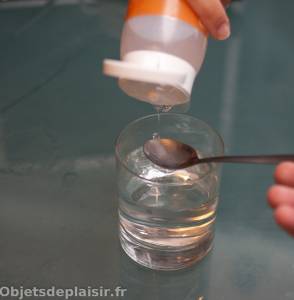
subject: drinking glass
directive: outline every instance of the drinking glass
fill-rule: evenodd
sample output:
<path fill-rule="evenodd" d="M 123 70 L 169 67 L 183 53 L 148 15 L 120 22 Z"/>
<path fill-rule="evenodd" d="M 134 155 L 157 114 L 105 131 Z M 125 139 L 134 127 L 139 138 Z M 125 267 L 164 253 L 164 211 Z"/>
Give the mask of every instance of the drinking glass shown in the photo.
<path fill-rule="evenodd" d="M 223 155 L 224 149 L 223 141 L 216 131 L 202 121 L 190 116 L 182 114 L 165 113 L 147 116 L 130 123 L 121 133 L 117 140 L 116 149 L 117 176 L 119 205 L 119 235 L 122 248 L 132 259 L 142 265 L 152 269 L 165 270 L 175 270 L 187 267 L 204 257 L 211 250 L 214 233 L 214 226 L 218 201 L 220 164 L 201 164 L 179 170 L 167 170 L 156 165 L 146 158 L 143 152 L 143 146 L 146 140 L 154 138 L 172 138 L 190 145 L 196 149 L 200 157 L 215 156 Z"/>

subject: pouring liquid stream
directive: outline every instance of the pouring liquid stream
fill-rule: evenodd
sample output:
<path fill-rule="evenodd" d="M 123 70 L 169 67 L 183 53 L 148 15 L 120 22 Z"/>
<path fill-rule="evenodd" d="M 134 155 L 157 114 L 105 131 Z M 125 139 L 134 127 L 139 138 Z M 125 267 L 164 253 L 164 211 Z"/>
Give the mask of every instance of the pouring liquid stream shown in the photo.
<path fill-rule="evenodd" d="M 153 139 L 158 138 L 156 139 L 160 139 L 160 117 L 161 113 L 169 112 L 172 108 L 172 106 L 168 105 L 161 105 L 157 106 L 154 106 L 155 111 L 156 110 L 158 118 L 158 132 L 157 132 L 153 134 Z"/>
<path fill-rule="evenodd" d="M 158 120 L 158 132 L 153 133 L 152 137 L 154 140 L 157 139 L 159 140 L 160 138 L 160 117 L 161 113 L 164 113 L 170 111 L 172 108 L 172 106 L 162 105 L 158 106 L 154 106 L 155 111 L 156 109 Z M 160 195 L 160 193 L 157 187 L 156 188 L 156 202 L 158 206 L 158 199 Z"/>

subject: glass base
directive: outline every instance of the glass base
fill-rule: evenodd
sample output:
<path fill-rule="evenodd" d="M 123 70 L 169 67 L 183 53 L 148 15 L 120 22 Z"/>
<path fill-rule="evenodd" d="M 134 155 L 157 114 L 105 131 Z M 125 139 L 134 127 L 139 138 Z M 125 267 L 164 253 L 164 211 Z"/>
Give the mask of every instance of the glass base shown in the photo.
<path fill-rule="evenodd" d="M 193 242 L 191 244 L 191 237 L 189 245 L 184 245 L 180 242 L 174 247 L 174 241 L 170 243 L 170 245 L 165 244 L 164 246 L 159 244 L 150 243 L 150 240 L 137 238 L 131 230 L 126 230 L 126 227 L 120 224 L 119 232 L 121 245 L 127 255 L 133 260 L 141 265 L 151 269 L 169 271 L 182 269 L 190 266 L 205 257 L 212 248 L 212 243 L 214 235 L 212 229 L 202 235 L 192 238 Z M 175 239 L 181 239 L 180 237 Z M 175 240 L 173 237 L 171 240 Z"/>

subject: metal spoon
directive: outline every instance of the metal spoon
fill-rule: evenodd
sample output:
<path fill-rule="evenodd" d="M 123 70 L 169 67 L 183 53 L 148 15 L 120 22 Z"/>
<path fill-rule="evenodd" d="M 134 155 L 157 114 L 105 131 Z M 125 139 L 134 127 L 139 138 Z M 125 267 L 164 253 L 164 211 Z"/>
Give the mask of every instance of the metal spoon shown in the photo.
<path fill-rule="evenodd" d="M 282 161 L 294 161 L 294 154 L 286 155 L 265 155 L 243 156 L 221 156 L 215 157 L 199 158 L 196 150 L 190 146 L 173 139 L 169 139 L 165 138 L 164 139 L 157 138 L 150 140 L 145 142 L 143 149 L 146 156 L 149 159 L 155 164 L 168 169 L 180 169 L 192 166 L 197 164 L 204 163 L 209 163 L 213 162 L 220 163 L 239 163 L 262 164 L 273 164 L 278 163 Z"/>

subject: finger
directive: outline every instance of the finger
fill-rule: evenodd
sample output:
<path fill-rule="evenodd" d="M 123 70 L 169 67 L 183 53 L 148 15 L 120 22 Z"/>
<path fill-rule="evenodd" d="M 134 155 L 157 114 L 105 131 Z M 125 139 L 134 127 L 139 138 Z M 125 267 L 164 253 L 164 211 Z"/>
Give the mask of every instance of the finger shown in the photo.
<path fill-rule="evenodd" d="M 294 163 L 292 162 L 283 162 L 277 166 L 275 173 L 275 179 L 278 184 L 286 185 L 292 187 L 294 187 Z"/>
<path fill-rule="evenodd" d="M 278 207 L 275 212 L 274 215 L 277 223 L 291 235 L 294 236 L 294 208 L 290 206 L 283 206 L 285 205 Z"/>
<path fill-rule="evenodd" d="M 268 201 L 271 207 L 276 208 L 279 206 L 284 205 L 293 206 L 294 209 L 294 188 L 286 187 L 288 186 L 278 185 L 273 185 L 268 191 Z"/>
<path fill-rule="evenodd" d="M 188 1 L 192 7 L 196 12 L 204 25 L 208 30 L 213 37 L 220 40 L 226 40 L 230 35 L 230 23 L 224 7 L 220 0 L 188 0 Z"/>

